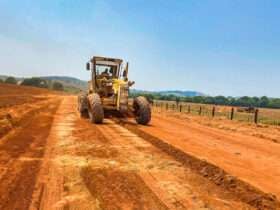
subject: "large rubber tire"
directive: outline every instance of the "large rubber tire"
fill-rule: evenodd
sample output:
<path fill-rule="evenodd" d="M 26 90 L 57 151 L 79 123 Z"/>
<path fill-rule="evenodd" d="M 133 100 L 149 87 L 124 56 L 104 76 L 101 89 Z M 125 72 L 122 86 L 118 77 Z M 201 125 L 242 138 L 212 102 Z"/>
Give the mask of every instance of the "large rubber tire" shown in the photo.
<path fill-rule="evenodd" d="M 88 96 L 89 105 L 88 114 L 91 122 L 94 123 L 99 124 L 103 122 L 104 116 L 104 112 L 100 97 L 98 94 L 94 93 Z"/>
<path fill-rule="evenodd" d="M 88 110 L 82 110 L 84 111 L 80 112 L 80 117 L 83 118 L 89 118 Z"/>
<path fill-rule="evenodd" d="M 78 110 L 80 114 L 80 117 L 84 118 L 88 118 L 89 117 L 88 114 L 88 101 L 87 94 L 85 93 L 81 93 L 80 95 L 79 93 L 78 100 Z"/>
<path fill-rule="evenodd" d="M 141 96 L 138 96 L 140 97 L 135 98 L 133 104 L 134 111 L 135 115 L 136 122 L 139 124 L 146 125 L 150 122 L 151 118 L 151 110 L 150 105 L 148 101 L 145 97 Z"/>

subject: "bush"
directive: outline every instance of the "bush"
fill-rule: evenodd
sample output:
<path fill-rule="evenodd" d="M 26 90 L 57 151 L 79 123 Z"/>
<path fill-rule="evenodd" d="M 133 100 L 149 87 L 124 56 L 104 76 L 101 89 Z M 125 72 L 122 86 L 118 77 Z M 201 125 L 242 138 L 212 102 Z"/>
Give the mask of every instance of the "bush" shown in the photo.
<path fill-rule="evenodd" d="M 64 87 L 62 83 L 58 82 L 54 82 L 52 85 L 52 88 L 53 90 L 62 91 L 64 90 Z"/>
<path fill-rule="evenodd" d="M 17 84 L 17 80 L 13 77 L 7 77 L 5 81 L 5 83 L 12 84 Z"/>
<path fill-rule="evenodd" d="M 3 83 L 4 82 L 3 79 L 0 79 L 0 83 Z"/>
<path fill-rule="evenodd" d="M 21 85 L 32 86 L 42 88 L 48 88 L 48 84 L 46 80 L 40 78 L 32 77 L 34 78 L 30 78 L 24 79 L 22 83 L 21 84 Z"/>

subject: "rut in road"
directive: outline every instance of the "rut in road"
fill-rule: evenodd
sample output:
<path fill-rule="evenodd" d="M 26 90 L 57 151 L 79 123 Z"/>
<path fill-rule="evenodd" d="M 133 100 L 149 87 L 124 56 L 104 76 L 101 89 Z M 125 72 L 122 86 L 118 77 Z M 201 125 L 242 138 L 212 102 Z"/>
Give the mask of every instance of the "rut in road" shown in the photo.
<path fill-rule="evenodd" d="M 37 181 L 36 190 L 33 194 L 33 201 L 30 209 L 130 209 L 252 209 L 248 205 L 241 202 L 202 177 L 198 176 L 173 158 L 130 131 L 111 121 L 106 119 L 104 124 L 100 125 L 90 124 L 86 119 L 80 119 L 76 111 L 76 97 L 65 97 L 57 113 L 48 139 L 48 143 L 44 159 L 44 163 Z"/>

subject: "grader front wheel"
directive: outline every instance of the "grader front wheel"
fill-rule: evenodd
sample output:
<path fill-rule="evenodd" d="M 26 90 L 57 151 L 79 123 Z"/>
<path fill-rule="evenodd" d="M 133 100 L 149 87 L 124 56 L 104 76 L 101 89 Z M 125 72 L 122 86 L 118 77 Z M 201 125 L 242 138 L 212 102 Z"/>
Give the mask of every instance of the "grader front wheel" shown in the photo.
<path fill-rule="evenodd" d="M 94 123 L 98 124 L 103 122 L 104 116 L 104 112 L 100 97 L 99 95 L 94 93 L 88 96 L 89 103 L 88 114 L 91 122 Z"/>
<path fill-rule="evenodd" d="M 140 96 L 136 98 L 135 97 L 133 104 L 134 111 L 135 115 L 136 122 L 139 124 L 145 125 L 149 123 L 151 119 L 151 110 L 150 105 L 148 101 L 145 97 L 141 96 Z"/>

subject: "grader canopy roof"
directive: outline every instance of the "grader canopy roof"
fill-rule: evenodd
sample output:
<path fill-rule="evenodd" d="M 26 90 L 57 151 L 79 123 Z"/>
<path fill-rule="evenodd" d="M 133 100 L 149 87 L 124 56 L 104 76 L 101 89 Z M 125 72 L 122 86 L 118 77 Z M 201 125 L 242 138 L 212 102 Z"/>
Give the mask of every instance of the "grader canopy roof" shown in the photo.
<path fill-rule="evenodd" d="M 96 56 L 94 57 L 93 57 L 91 61 L 97 65 L 107 65 L 114 66 L 118 65 L 117 66 L 121 64 L 124 61 L 121 59 L 111 58 Z"/>

